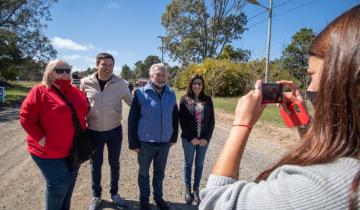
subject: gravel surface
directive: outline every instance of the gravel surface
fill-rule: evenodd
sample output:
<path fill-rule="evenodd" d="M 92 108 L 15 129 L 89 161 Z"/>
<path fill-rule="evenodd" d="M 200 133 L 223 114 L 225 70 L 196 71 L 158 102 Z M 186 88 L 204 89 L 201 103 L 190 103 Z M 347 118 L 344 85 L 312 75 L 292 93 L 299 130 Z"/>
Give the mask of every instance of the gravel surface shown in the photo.
<path fill-rule="evenodd" d="M 18 107 L 0 107 L 0 209 L 15 210 L 38 210 L 44 208 L 44 180 L 38 169 L 28 153 L 26 149 L 26 145 L 24 141 L 25 133 L 18 123 Z M 297 140 L 298 136 L 295 130 L 284 128 L 278 128 L 263 124 L 260 121 L 254 128 L 249 140 L 241 165 L 240 174 L 240 178 L 252 181 L 262 171 L 270 166 Z M 171 209 L 198 209 L 193 205 L 188 205 L 184 204 L 183 164 L 183 154 L 180 137 L 177 143 L 171 149 L 169 155 L 164 183 L 164 198 L 170 202 Z M 139 195 L 137 183 L 137 175 L 138 167 L 136 158 L 136 154 L 128 149 L 127 138 L 127 117 L 128 107 L 123 105 L 124 109 L 123 131 L 124 129 L 123 142 L 120 164 L 120 181 L 119 185 L 120 193 L 130 204 L 130 209 L 139 209 Z M 206 157 L 202 182 L 200 188 L 204 188 L 206 184 L 207 178 L 211 171 L 215 161 L 226 139 L 231 124 L 232 116 L 221 111 L 216 110 L 216 126 Z M 79 172 L 72 200 L 72 209 L 77 210 L 86 209 L 91 199 L 90 163 L 83 164 Z M 105 153 L 105 160 L 103 165 L 102 184 L 103 190 L 102 197 L 103 201 L 99 209 L 117 209 L 109 200 L 109 167 L 106 160 L 107 154 Z M 152 209 L 158 209 L 152 200 Z"/>

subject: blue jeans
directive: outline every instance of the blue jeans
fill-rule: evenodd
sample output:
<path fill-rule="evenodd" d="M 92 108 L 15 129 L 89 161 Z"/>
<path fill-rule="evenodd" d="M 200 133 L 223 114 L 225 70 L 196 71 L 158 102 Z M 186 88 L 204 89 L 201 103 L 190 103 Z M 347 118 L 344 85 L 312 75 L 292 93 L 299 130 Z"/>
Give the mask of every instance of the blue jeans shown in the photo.
<path fill-rule="evenodd" d="M 97 131 L 89 130 L 94 141 L 95 149 L 95 153 L 91 159 L 91 166 L 92 188 L 92 193 L 94 197 L 100 197 L 102 189 L 101 184 L 101 169 L 103 162 L 103 154 L 105 143 L 108 151 L 108 160 L 110 167 L 110 194 L 115 196 L 118 192 L 118 185 L 120 169 L 120 164 L 119 160 L 120 156 L 122 141 L 122 127 L 121 125 L 109 131 Z"/>
<path fill-rule="evenodd" d="M 170 142 L 165 143 L 140 143 L 140 152 L 138 155 L 139 170 L 138 177 L 138 183 L 140 191 L 140 202 L 149 202 L 150 190 L 149 175 L 149 171 L 152 160 L 153 162 L 153 179 L 152 183 L 154 191 L 153 194 L 155 200 L 162 199 L 163 195 L 163 182 L 165 175 L 165 171 L 169 150 L 170 146 Z"/>
<path fill-rule="evenodd" d="M 46 192 L 45 196 L 46 200 L 45 209 L 48 210 L 70 210 L 71 199 L 77 176 L 79 168 L 79 166 L 74 167 L 70 168 L 68 158 L 50 159 L 46 159 L 31 155 L 33 159 L 41 171 L 45 179 L 46 183 Z"/>
<path fill-rule="evenodd" d="M 194 183 L 193 188 L 198 188 L 200 184 L 201 179 L 203 170 L 203 166 L 206 152 L 207 152 L 208 144 L 204 146 L 194 145 L 187 140 L 183 138 L 182 143 L 182 144 L 184 152 L 184 178 L 185 184 L 187 188 L 191 188 L 191 182 L 192 168 L 194 160 L 194 155 L 195 157 L 195 166 Z"/>

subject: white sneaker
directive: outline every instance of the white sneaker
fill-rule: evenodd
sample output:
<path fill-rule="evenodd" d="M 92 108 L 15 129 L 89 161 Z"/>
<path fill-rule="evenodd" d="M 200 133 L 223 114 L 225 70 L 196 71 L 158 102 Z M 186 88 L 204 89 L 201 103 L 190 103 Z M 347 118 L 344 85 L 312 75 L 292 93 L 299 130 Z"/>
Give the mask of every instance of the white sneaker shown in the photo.
<path fill-rule="evenodd" d="M 127 202 L 117 194 L 113 196 L 111 196 L 111 201 L 116 205 L 119 207 L 123 208 L 127 208 L 128 206 Z"/>
<path fill-rule="evenodd" d="M 101 201 L 102 201 L 100 197 L 93 197 L 93 198 L 88 208 L 88 210 L 96 210 L 99 205 L 100 205 Z"/>

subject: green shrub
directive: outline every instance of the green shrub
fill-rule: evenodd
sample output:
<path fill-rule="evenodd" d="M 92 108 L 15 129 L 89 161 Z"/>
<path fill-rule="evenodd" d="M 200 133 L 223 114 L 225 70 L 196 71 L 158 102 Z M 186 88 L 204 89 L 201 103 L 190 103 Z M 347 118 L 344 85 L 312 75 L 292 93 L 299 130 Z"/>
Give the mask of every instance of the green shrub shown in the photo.
<path fill-rule="evenodd" d="M 262 79 L 264 75 L 265 60 L 255 60 L 244 63 L 233 62 L 227 59 L 208 59 L 199 64 L 191 64 L 185 68 L 182 72 L 177 75 L 175 86 L 179 89 L 186 89 L 189 81 L 193 75 L 198 74 L 203 76 L 206 84 L 206 93 L 212 96 L 228 97 L 245 95 L 249 90 L 253 89 L 254 84 L 257 79 Z M 275 82 L 274 81 L 283 79 L 286 80 L 292 80 L 298 83 L 298 81 L 290 75 L 287 71 L 283 70 L 279 67 L 278 61 L 276 61 L 271 63 L 269 81 Z"/>
<path fill-rule="evenodd" d="M 206 86 L 205 90 L 207 94 L 214 96 L 238 96 L 243 94 L 248 91 L 247 85 L 250 74 L 248 69 L 244 68 L 244 65 L 240 63 L 235 63 L 227 59 L 215 60 L 217 59 L 209 59 L 199 64 L 191 64 L 183 71 L 178 75 L 176 86 L 180 89 L 186 89 L 189 81 L 193 75 L 198 74 L 203 76 L 205 80 Z"/>

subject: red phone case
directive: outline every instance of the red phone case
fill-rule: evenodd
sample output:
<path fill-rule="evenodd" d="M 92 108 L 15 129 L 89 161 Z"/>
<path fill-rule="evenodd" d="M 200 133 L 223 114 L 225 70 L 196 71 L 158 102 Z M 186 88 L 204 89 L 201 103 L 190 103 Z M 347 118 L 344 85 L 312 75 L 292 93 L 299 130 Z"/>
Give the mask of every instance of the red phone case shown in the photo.
<path fill-rule="evenodd" d="M 287 107 L 290 112 L 290 114 L 285 111 L 281 106 L 280 111 L 280 113 L 287 127 L 292 127 L 297 126 L 306 125 L 310 123 L 310 118 L 308 114 L 307 110 L 304 105 L 300 102 L 292 102 L 287 104 Z"/>

